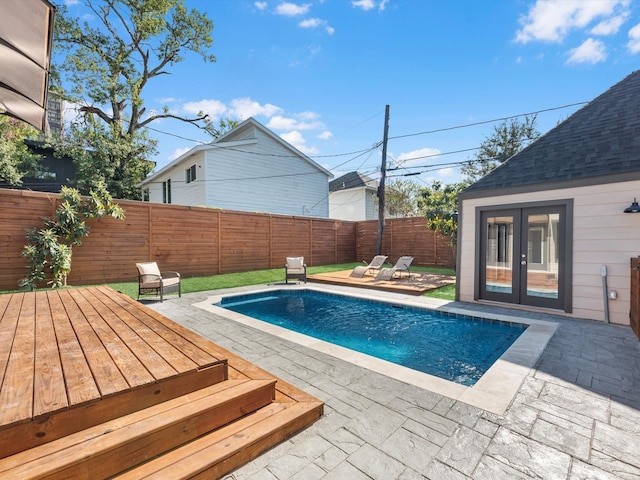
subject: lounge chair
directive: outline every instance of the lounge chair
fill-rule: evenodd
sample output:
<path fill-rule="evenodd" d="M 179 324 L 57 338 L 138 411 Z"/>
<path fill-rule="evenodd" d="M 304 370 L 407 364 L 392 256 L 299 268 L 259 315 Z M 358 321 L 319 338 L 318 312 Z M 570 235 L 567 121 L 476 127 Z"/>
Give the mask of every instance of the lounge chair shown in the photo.
<path fill-rule="evenodd" d="M 290 278 L 307 283 L 306 272 L 306 265 L 304 262 L 304 257 L 287 257 L 285 267 L 285 283 L 287 283 Z"/>
<path fill-rule="evenodd" d="M 381 269 L 377 276 L 376 275 L 376 280 L 391 280 L 395 275 L 397 273 L 407 272 L 410 278 L 410 266 L 415 257 L 408 256 L 403 256 L 398 259 L 396 263 L 393 267 Z"/>
<path fill-rule="evenodd" d="M 178 296 L 181 297 L 181 280 L 179 272 L 168 271 L 160 272 L 159 268 L 156 262 L 145 262 L 141 263 L 137 263 L 139 288 L 138 301 L 141 295 L 154 295 L 159 296 L 162 302 L 164 298 L 164 294 L 169 293 L 178 292 Z"/>
<path fill-rule="evenodd" d="M 365 274 L 369 274 L 373 271 L 380 271 L 384 264 L 388 256 L 380 255 L 376 255 L 373 259 L 368 265 L 364 266 L 359 266 L 355 267 L 350 276 L 356 278 L 363 278 Z"/>

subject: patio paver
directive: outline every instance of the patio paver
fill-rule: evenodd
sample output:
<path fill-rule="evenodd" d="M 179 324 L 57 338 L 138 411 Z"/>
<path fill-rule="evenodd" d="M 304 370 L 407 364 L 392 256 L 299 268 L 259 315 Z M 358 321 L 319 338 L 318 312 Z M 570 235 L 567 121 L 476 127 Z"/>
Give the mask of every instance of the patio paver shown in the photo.
<path fill-rule="evenodd" d="M 323 478 L 328 479 L 514 479 L 640 479 L 640 343 L 629 327 L 490 306 L 455 303 L 455 307 L 481 315 L 485 312 L 557 322 L 559 326 L 534 368 L 530 370 L 505 413 L 498 415 L 397 380 L 197 308 L 192 305 L 206 300 L 214 292 L 201 292 L 149 305 L 164 315 L 206 336 L 215 342 L 324 401 L 326 415 L 306 430 L 224 478 L 231 480 Z"/>

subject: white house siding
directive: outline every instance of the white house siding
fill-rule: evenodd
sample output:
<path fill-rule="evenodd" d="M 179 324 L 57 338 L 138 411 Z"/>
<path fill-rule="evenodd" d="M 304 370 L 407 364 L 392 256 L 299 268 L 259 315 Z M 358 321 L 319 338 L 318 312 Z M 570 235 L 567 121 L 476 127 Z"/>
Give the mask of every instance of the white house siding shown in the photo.
<path fill-rule="evenodd" d="M 257 129 L 250 129 L 252 132 L 249 138 L 256 137 L 258 143 L 231 148 L 214 148 L 206 151 L 207 168 L 206 177 L 208 185 L 206 205 L 219 208 L 293 215 L 301 215 L 328 218 L 328 183 L 327 174 L 311 164 L 294 155 L 292 151 L 275 142 Z M 244 134 L 242 139 L 248 138 Z"/>
<path fill-rule="evenodd" d="M 364 187 L 353 188 L 331 192 L 329 198 L 329 217 L 335 219 L 354 221 L 358 221 L 369 220 L 377 218 L 377 211 L 374 199 L 377 200 L 375 192 Z"/>
<path fill-rule="evenodd" d="M 617 300 L 609 300 L 609 320 L 613 323 L 629 325 L 630 291 L 630 258 L 640 256 L 640 214 L 626 214 L 622 211 L 630 205 L 635 197 L 640 197 L 640 181 L 628 182 L 509 195 L 464 200 L 462 208 L 459 273 L 459 297 L 461 301 L 474 302 L 475 258 L 475 213 L 477 207 L 565 199 L 573 199 L 573 289 L 572 296 L 573 310 L 570 316 L 604 321 L 605 315 L 601 271 L 601 266 L 606 265 L 608 289 L 617 291 Z"/>
<path fill-rule="evenodd" d="M 204 206 L 206 199 L 206 192 L 204 154 L 203 152 L 196 152 L 195 154 L 184 160 L 163 174 L 154 179 L 154 181 L 146 186 L 149 190 L 150 194 L 149 201 L 159 203 L 163 203 L 163 182 L 170 178 L 171 180 L 171 203 L 178 205 Z M 193 165 L 196 165 L 196 180 L 186 184 L 186 169 Z"/>

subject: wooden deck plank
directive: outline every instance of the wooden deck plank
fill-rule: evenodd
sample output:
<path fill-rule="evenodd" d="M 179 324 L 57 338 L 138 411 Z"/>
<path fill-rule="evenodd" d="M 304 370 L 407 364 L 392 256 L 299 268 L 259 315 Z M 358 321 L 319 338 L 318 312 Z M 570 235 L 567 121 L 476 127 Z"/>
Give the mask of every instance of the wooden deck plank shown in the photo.
<path fill-rule="evenodd" d="M 104 399 L 75 406 L 66 410 L 56 412 L 33 421 L 14 425 L 0 434 L 0 458 L 12 455 L 94 426 L 178 397 L 189 394 L 213 385 L 225 383 L 226 375 L 225 364 L 217 364 L 205 370 L 195 371 L 115 395 Z"/>
<path fill-rule="evenodd" d="M 91 472 L 91 478 L 107 478 L 146 459 L 156 456 L 238 418 L 249 411 L 254 411 L 271 403 L 275 380 L 269 381 L 243 381 L 232 385 L 217 385 L 196 393 L 184 396 L 70 436 L 40 447 L 34 451 L 23 452 L 0 461 L 0 478 L 27 478 L 30 472 L 37 472 L 39 477 L 55 479 L 85 478 L 86 472 Z"/>
<path fill-rule="evenodd" d="M 67 392 L 68 404 L 74 406 L 100 399 L 100 392 L 86 358 L 68 316 L 58 291 L 48 291 L 47 295 L 62 364 Z"/>
<path fill-rule="evenodd" d="M 4 307 L 2 317 L 0 320 L 0 390 L 1 392 L 5 374 L 9 359 L 18 323 L 19 314 L 24 296 L 24 293 L 16 294 L 4 296 L 3 301 Z M 3 425 L 0 422 L 0 427 Z"/>
<path fill-rule="evenodd" d="M 129 387 L 124 377 L 115 364 L 109 353 L 96 334 L 78 306 L 75 302 L 69 290 L 59 291 L 60 297 L 65 307 L 68 316 L 88 363 L 102 398 L 109 396 L 128 389 Z"/>
<path fill-rule="evenodd" d="M 35 358 L 35 293 L 28 293 L 23 296 L 12 346 L 9 356 L 0 393 L 0 425 L 4 426 L 31 420 L 33 405 L 33 382 Z"/>
<path fill-rule="evenodd" d="M 108 287 L 98 287 L 117 303 L 129 312 L 133 317 L 151 328 L 167 342 L 186 355 L 193 361 L 200 366 L 207 366 L 216 362 L 225 357 L 216 355 L 217 351 L 214 344 L 200 336 L 139 303 L 129 297 L 119 294 Z"/>
<path fill-rule="evenodd" d="M 11 299 L 11 295 L 0 295 L 0 323 L 1 325 L 2 321 L 4 314 L 9 304 Z"/>
<path fill-rule="evenodd" d="M 209 434 L 187 445 L 161 456 L 135 468 L 116 476 L 113 480 L 141 480 L 147 478 L 159 478 L 169 468 L 173 468 L 175 473 L 176 464 L 185 460 L 189 460 L 210 446 L 235 435 L 247 428 L 253 428 L 261 422 L 268 418 L 278 414 L 287 408 L 287 405 L 276 403 L 272 403 L 253 414 L 227 426 L 223 430 Z M 179 475 L 171 479 L 176 480 L 182 478 L 189 478 Z"/>
<path fill-rule="evenodd" d="M 124 311 L 116 304 L 111 300 L 100 292 L 93 288 L 91 289 L 82 289 L 82 293 L 86 299 L 98 309 L 102 317 L 113 330 L 126 344 L 131 351 L 150 373 L 156 381 L 172 377 L 178 374 L 178 371 L 165 360 L 157 351 L 153 349 L 137 331 L 122 318 L 124 314 L 128 315 L 128 312 Z"/>
<path fill-rule="evenodd" d="M 100 300 L 101 304 L 115 313 L 120 321 L 126 324 L 128 328 L 142 338 L 149 348 L 173 369 L 173 375 L 199 369 L 200 365 L 205 366 L 217 363 L 218 359 L 208 356 L 203 360 L 203 364 L 196 363 L 185 353 L 166 340 L 159 330 L 158 326 L 151 322 L 145 322 L 140 317 L 147 317 L 146 312 L 142 310 L 132 311 L 122 306 L 121 295 L 112 290 L 109 292 L 93 287 L 90 292 L 95 298 Z M 144 358 L 147 354 L 147 350 L 139 350 L 140 356 Z"/>
<path fill-rule="evenodd" d="M 36 292 L 35 329 L 35 356 L 33 417 L 35 417 L 68 408 L 68 402 L 65 383 L 59 351 L 54 329 L 52 316 L 46 292 Z"/>
<path fill-rule="evenodd" d="M 120 338 L 94 306 L 88 301 L 79 289 L 72 289 L 69 293 L 106 350 L 108 351 L 111 358 L 130 388 L 135 388 L 145 384 L 151 383 L 156 380 L 135 355 L 131 351 L 128 345 Z"/>
<path fill-rule="evenodd" d="M 217 431 L 211 433 L 115 478 L 119 480 L 138 480 L 156 478 L 169 478 L 176 480 L 198 478 L 219 478 L 241 465 L 254 458 L 267 449 L 279 443 L 320 418 L 322 411 L 322 402 L 316 402 L 309 404 L 273 404 L 265 407 L 253 415 L 240 420 Z"/>

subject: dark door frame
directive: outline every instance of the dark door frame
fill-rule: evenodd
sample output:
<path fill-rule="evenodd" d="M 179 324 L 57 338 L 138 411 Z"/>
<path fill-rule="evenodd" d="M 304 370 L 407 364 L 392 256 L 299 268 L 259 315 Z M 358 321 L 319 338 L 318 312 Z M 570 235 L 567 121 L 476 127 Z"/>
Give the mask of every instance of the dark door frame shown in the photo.
<path fill-rule="evenodd" d="M 475 216 L 475 245 L 474 300 L 487 300 L 527 306 L 552 308 L 562 310 L 567 313 L 572 313 L 572 270 L 573 224 L 573 199 L 560 199 L 547 201 L 481 206 L 476 207 Z M 514 229 L 518 229 L 517 234 L 514 230 L 514 236 L 520 241 L 521 217 L 522 211 L 533 209 L 550 209 L 554 207 L 561 207 L 564 211 L 558 234 L 562 236 L 562 245 L 558 253 L 563 270 L 558 287 L 561 294 L 559 299 L 554 302 L 528 296 L 523 300 L 520 296 L 520 276 L 513 272 L 514 277 L 512 281 L 513 289 L 510 294 L 483 294 L 482 289 L 485 280 L 484 259 L 483 219 L 486 214 L 507 214 L 515 212 L 521 212 L 514 220 Z M 513 263 L 518 262 L 520 258 L 513 258 Z"/>

